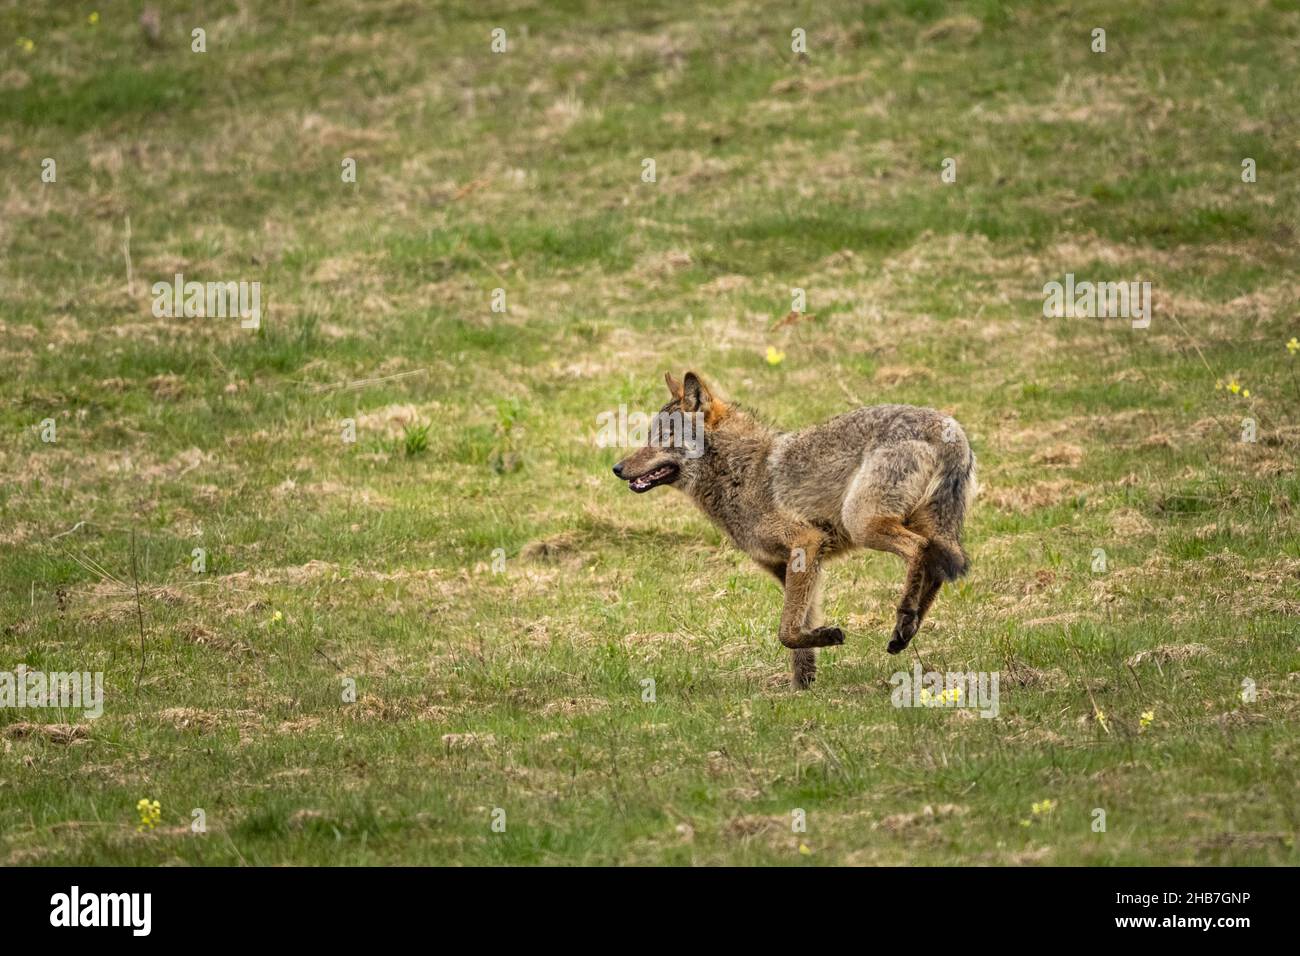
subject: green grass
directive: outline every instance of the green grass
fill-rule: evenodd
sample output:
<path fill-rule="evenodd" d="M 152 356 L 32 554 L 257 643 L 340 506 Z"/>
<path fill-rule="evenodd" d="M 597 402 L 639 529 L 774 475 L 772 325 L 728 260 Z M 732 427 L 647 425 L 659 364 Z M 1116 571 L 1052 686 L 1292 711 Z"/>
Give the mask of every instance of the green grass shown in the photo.
<path fill-rule="evenodd" d="M 0 862 L 45 864 L 286 863 L 1296 864 L 1300 603 L 1300 361 L 1283 344 L 1300 331 L 1296 310 L 1300 163 L 1291 137 L 1300 14 L 1286 2 L 1132 4 L 907 2 L 438 5 L 321 1 L 260 10 L 228 2 L 168 8 L 157 47 L 142 38 L 139 3 L 91 6 L 0 3 L 0 671 L 103 671 L 105 714 L 0 709 Z M 904 401 L 951 411 L 973 437 L 985 488 L 968 525 L 971 577 L 944 592 L 906 660 L 884 654 L 902 570 L 889 556 L 859 553 L 830 568 L 827 617 L 848 632 L 807 695 L 786 690 L 777 589 L 671 491 L 633 497 L 608 473 L 618 451 L 597 446 L 599 412 L 660 406 L 663 371 L 692 368 L 785 428 L 866 403 Z M 262 282 L 262 329 L 243 331 L 235 319 L 154 318 L 150 285 L 179 271 L 189 280 Z M 1000 672 L 1000 716 L 890 705 L 890 675 L 920 660 L 928 669 Z M 1043 318 L 1043 285 L 1069 272 L 1096 281 L 1151 280 L 1154 321 Z M 163 804 L 161 826 L 138 833 L 135 806 L 143 796 Z M 777 328 L 795 287 L 807 290 L 809 319 Z M 789 52 L 792 28 L 807 29 L 809 56 Z M 1092 27 L 1107 28 L 1109 52 L 1089 51 Z M 208 53 L 189 52 L 192 27 L 206 28 Z M 489 52 L 493 28 L 507 29 L 509 52 Z M 1257 160 L 1258 182 L 1240 182 L 1242 158 Z"/>

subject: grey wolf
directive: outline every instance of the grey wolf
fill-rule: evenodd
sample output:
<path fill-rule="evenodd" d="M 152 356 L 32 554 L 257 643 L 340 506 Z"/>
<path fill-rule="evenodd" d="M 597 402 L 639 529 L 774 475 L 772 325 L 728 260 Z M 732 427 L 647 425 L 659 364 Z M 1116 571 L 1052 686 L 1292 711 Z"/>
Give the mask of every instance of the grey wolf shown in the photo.
<path fill-rule="evenodd" d="M 862 547 L 896 554 L 906 565 L 905 581 L 887 651 L 894 655 L 905 649 L 916 634 L 942 585 L 966 574 L 969 560 L 962 546 L 963 523 L 976 488 L 975 459 L 963 430 L 954 420 L 933 409 L 904 405 L 862 406 L 823 423 L 791 432 L 777 431 L 737 405 L 720 398 L 692 371 L 679 382 L 669 373 L 664 375 L 671 397 L 657 417 L 649 443 L 614 465 L 613 472 L 638 494 L 665 485 L 684 493 L 744 552 L 780 582 L 785 596 L 777 637 L 792 653 L 792 687 L 803 690 L 815 679 L 815 648 L 843 644 L 843 630 L 822 624 L 821 599 L 822 569 L 827 560 Z M 704 424 L 691 436 L 693 455 L 673 431 L 688 422 Z"/>

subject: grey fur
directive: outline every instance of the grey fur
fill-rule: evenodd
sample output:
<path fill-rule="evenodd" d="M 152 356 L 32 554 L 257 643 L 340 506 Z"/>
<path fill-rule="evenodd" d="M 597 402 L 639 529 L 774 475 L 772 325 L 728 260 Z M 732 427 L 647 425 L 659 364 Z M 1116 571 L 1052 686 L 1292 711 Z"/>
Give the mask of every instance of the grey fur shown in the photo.
<path fill-rule="evenodd" d="M 715 397 L 695 373 L 688 372 L 680 385 L 666 375 L 672 397 L 664 412 L 702 413 L 705 422 L 703 454 L 692 459 L 679 448 L 652 445 L 634 452 L 614 469 L 625 481 L 668 470 L 663 482 L 683 491 L 743 551 L 783 582 L 787 596 L 778 637 L 794 651 L 792 684 L 806 688 L 815 672 L 811 648 L 842 643 L 840 628 L 821 626 L 819 605 L 820 573 L 824 561 L 855 548 L 872 548 L 900 555 L 909 569 L 889 650 L 896 654 L 912 639 L 942 583 L 966 573 L 968 561 L 961 544 L 962 526 L 975 486 L 975 460 L 964 432 L 955 421 L 932 409 L 901 405 L 861 407 L 818 425 L 785 434 L 767 426 L 752 415 Z"/>

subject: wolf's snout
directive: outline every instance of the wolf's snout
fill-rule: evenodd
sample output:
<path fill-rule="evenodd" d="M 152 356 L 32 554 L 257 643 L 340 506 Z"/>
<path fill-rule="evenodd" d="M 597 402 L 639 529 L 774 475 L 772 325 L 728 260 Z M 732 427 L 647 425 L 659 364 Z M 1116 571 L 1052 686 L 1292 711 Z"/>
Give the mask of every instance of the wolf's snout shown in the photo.
<path fill-rule="evenodd" d="M 613 466 L 612 470 L 616 477 L 621 479 L 623 476 L 623 466 L 621 462 Z"/>

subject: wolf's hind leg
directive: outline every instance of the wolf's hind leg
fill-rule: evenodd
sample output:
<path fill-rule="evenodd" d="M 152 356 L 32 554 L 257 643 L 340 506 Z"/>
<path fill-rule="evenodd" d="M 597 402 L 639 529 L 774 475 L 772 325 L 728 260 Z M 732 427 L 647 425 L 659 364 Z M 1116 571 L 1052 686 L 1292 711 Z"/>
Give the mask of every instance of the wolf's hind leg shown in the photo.
<path fill-rule="evenodd" d="M 905 526 L 899 516 L 871 516 L 861 523 L 859 527 L 851 530 L 854 542 L 863 547 L 895 554 L 904 560 L 909 567 L 918 562 L 921 554 L 928 542 L 925 538 Z"/>
<path fill-rule="evenodd" d="M 929 575 L 930 578 L 922 594 L 916 611 L 918 628 L 925 618 L 942 585 L 942 581 Z"/>
<path fill-rule="evenodd" d="M 897 610 L 896 624 L 887 649 L 890 653 L 897 653 L 905 649 L 917 632 L 944 582 L 955 578 L 951 572 L 953 548 L 937 538 L 933 538 L 913 562 L 909 563 L 908 576 L 903 595 Z"/>
<path fill-rule="evenodd" d="M 870 452 L 847 489 L 841 516 L 845 528 L 856 545 L 897 555 L 905 562 L 907 570 L 903 593 L 896 610 L 896 623 L 887 649 L 892 653 L 899 653 L 916 634 L 924 614 L 943 578 L 935 573 L 934 523 L 923 506 L 932 494 L 940 471 L 940 456 L 933 446 L 923 441 L 905 441 Z"/>
<path fill-rule="evenodd" d="M 896 611 L 896 623 L 886 650 L 893 655 L 906 648 L 921 626 L 925 615 L 942 585 L 942 578 L 933 575 L 923 553 L 909 563 L 904 592 Z"/>
<path fill-rule="evenodd" d="M 896 554 L 911 566 L 929 539 L 909 526 L 907 519 L 925 499 L 939 463 L 934 448 L 924 442 L 908 441 L 869 453 L 852 479 L 846 492 L 841 514 L 842 523 L 855 545 Z"/>

